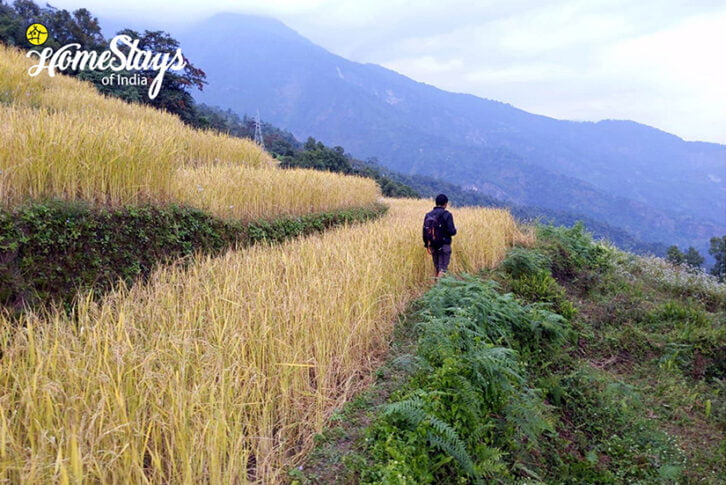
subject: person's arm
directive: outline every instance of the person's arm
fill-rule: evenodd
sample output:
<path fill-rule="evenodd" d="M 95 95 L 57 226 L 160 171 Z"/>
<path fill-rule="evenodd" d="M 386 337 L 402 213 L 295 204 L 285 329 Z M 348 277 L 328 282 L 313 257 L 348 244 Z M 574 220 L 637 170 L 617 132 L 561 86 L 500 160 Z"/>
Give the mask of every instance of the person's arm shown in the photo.
<path fill-rule="evenodd" d="M 422 234 L 424 246 L 425 247 L 429 248 L 428 247 L 426 236 L 425 219 L 426 215 L 424 218 L 424 224 L 422 228 Z"/>
<path fill-rule="evenodd" d="M 457 231 L 456 227 L 455 227 L 453 219 L 453 216 L 450 212 L 449 215 L 447 222 L 447 231 L 450 236 L 452 236 L 456 235 Z"/>

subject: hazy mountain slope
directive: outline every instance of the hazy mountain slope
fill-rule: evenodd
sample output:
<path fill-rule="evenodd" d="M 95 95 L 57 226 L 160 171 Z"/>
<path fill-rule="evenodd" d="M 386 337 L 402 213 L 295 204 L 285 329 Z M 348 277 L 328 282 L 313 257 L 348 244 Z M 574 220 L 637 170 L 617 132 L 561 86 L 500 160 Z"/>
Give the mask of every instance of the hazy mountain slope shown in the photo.
<path fill-rule="evenodd" d="M 263 118 L 302 137 L 312 135 L 329 144 L 340 144 L 357 157 L 377 157 L 381 164 L 402 172 L 437 176 L 515 203 L 578 212 L 627 229 L 640 239 L 701 245 L 709 237 L 726 231 L 726 146 L 704 143 L 691 143 L 650 127 L 626 121 L 570 122 L 534 115 L 505 104 L 472 96 L 446 92 L 375 65 L 351 62 L 322 49 L 275 20 L 241 15 L 218 15 L 180 36 L 186 54 L 207 72 L 209 85 L 199 99 L 244 113 L 259 110 Z"/>

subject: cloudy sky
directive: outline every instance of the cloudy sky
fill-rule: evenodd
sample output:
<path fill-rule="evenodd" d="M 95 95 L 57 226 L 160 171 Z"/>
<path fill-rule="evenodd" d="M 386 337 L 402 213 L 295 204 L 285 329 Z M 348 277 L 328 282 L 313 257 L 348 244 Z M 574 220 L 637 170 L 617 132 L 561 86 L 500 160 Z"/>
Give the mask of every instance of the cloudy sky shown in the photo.
<path fill-rule="evenodd" d="M 54 0 L 52 5 L 70 10 L 84 6 L 100 17 L 143 23 L 143 19 L 156 19 L 153 28 L 180 29 L 187 21 L 221 12 L 255 13 L 278 18 L 310 40 L 339 55 L 355 61 L 380 64 L 415 79 L 445 89 L 502 101 L 534 113 L 574 120 L 632 119 L 676 134 L 686 139 L 726 143 L 726 3 L 722 0 L 526 0 L 433 1 L 375 0 L 267 0 L 263 1 L 199 0 L 125 0 L 119 3 L 96 0 Z"/>

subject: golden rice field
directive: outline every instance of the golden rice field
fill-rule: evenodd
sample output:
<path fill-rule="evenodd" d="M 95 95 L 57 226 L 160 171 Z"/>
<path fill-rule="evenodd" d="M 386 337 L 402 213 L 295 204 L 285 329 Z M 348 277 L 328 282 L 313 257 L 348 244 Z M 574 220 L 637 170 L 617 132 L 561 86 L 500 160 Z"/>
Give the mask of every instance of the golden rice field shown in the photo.
<path fill-rule="evenodd" d="M 345 227 L 278 246 L 262 246 L 199 259 L 187 268 L 158 268 L 147 284 L 115 291 L 98 302 L 81 304 L 73 321 L 59 313 L 44 317 L 27 315 L 19 325 L 0 318 L 0 483 L 279 483 L 285 467 L 297 464 L 332 410 L 353 394 L 385 351 L 395 317 L 432 282 L 432 265 L 419 238 L 423 215 L 431 206 L 425 201 L 390 200 L 391 211 L 382 219 L 363 225 Z M 454 240 L 453 271 L 471 271 L 498 263 L 508 245 L 523 237 L 509 213 L 500 209 L 453 209 L 459 233 Z"/>
<path fill-rule="evenodd" d="M 143 105 L 134 105 L 99 95 L 92 85 L 61 75 L 50 78 L 44 73 L 32 78 L 26 73 L 30 62 L 21 52 L 0 45 L 0 205 L 13 206 L 30 199 L 57 198 L 71 200 L 83 200 L 107 206 L 148 202 L 177 202 L 195 204 L 218 215 L 245 219 L 312 212 L 372 203 L 381 196 L 374 182 L 353 177 L 300 171 L 292 172 L 277 170 L 273 159 L 251 141 L 189 128 L 173 115 Z M 265 170 L 255 174 L 250 168 Z"/>
<path fill-rule="evenodd" d="M 300 169 L 258 169 L 235 166 L 208 166 L 181 169 L 176 172 L 173 185 L 173 200 L 194 206 L 218 217 L 246 222 L 281 215 L 299 215 L 350 207 L 357 207 L 374 203 L 381 197 L 380 189 L 372 179 L 351 176 L 343 177 L 334 173 Z"/>

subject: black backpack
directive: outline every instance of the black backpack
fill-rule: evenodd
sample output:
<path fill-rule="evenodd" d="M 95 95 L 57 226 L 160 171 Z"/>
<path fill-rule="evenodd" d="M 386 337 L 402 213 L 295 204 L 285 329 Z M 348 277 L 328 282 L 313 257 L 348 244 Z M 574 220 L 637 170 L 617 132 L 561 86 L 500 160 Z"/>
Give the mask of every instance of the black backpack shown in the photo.
<path fill-rule="evenodd" d="M 438 248 L 443 245 L 443 241 L 444 233 L 442 225 L 439 218 L 443 211 L 437 212 L 432 211 L 425 215 L 423 230 L 424 232 L 424 238 L 428 247 Z"/>

